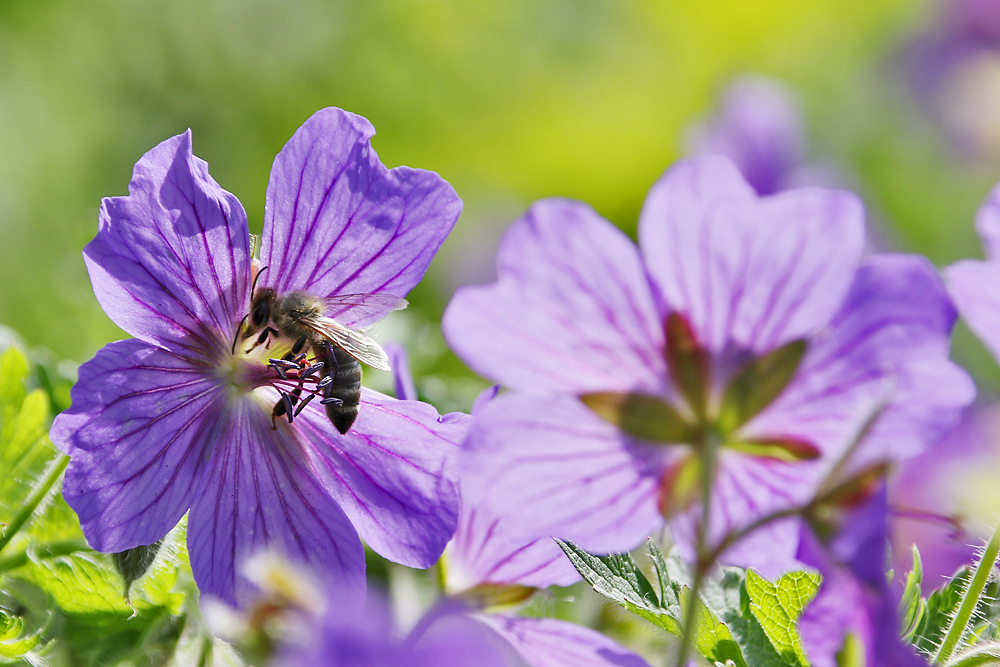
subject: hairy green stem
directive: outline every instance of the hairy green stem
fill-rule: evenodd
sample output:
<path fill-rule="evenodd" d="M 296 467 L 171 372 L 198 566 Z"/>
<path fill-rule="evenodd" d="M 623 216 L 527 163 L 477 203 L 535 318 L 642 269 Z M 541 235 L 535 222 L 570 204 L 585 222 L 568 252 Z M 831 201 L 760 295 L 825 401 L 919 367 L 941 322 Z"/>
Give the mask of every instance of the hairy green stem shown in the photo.
<path fill-rule="evenodd" d="M 998 524 L 990 541 L 980 559 L 965 591 L 960 605 L 955 615 L 950 622 L 945 635 L 933 659 L 933 664 L 941 664 L 948 660 L 951 656 L 965 632 L 996 563 L 1000 548 L 1000 524 Z"/>
<path fill-rule="evenodd" d="M 68 555 L 82 551 L 88 551 L 89 547 L 81 539 L 68 539 L 34 546 L 32 550 L 33 556 L 44 559 Z M 23 546 L 0 556 L 0 572 L 10 571 L 29 563 L 28 546 Z"/>
<path fill-rule="evenodd" d="M 61 454 L 50 463 L 43 477 L 35 487 L 18 512 L 0 536 L 0 553 L 4 549 L 14 536 L 27 522 L 48 494 L 52 487 L 62 474 L 69 462 L 69 456 Z"/>
<path fill-rule="evenodd" d="M 700 590 L 705 577 L 713 563 L 713 559 L 707 559 L 712 486 L 714 481 L 717 451 L 721 443 L 716 435 L 710 433 L 700 437 L 702 473 L 700 483 L 702 517 L 696 528 L 697 554 L 690 595 L 684 616 L 684 626 L 676 663 L 677 667 L 686 667 L 689 651 L 694 638 L 698 617 L 698 605 L 700 601 Z"/>

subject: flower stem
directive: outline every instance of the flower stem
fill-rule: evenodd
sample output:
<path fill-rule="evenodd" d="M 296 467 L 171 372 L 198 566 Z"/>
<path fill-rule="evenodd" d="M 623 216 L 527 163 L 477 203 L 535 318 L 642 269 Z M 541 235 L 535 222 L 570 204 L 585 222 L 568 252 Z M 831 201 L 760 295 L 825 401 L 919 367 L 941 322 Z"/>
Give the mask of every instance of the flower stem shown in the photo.
<path fill-rule="evenodd" d="M 996 563 L 1000 548 L 1000 524 L 998 524 L 990 541 L 980 559 L 965 591 L 960 606 L 951 621 L 942 642 L 933 658 L 933 664 L 941 664 L 948 660 L 960 641 L 974 612 Z"/>
<path fill-rule="evenodd" d="M 696 528 L 697 554 L 690 595 L 684 614 L 684 626 L 676 663 L 677 667 L 686 667 L 690 647 L 693 642 L 698 619 L 698 605 L 700 601 L 700 590 L 706 575 L 714 562 L 714 558 L 708 557 L 712 553 L 708 548 L 712 482 L 714 482 L 717 452 L 720 442 L 716 434 L 708 433 L 700 438 L 702 473 L 700 483 L 702 516 Z"/>
<path fill-rule="evenodd" d="M 14 536 L 27 522 L 48 494 L 52 487 L 62 474 L 71 459 L 66 454 L 61 454 L 50 463 L 41 481 L 36 485 L 23 505 L 0 537 L 0 552 L 4 549 Z"/>

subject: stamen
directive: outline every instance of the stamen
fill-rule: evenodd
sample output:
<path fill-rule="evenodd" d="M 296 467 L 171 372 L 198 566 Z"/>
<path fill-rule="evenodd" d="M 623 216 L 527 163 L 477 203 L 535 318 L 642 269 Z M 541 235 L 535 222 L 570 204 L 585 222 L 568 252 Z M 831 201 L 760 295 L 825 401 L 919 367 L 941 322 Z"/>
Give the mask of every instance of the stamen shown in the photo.
<path fill-rule="evenodd" d="M 305 407 L 309 402 L 315 398 L 315 394 L 309 394 L 296 408 L 293 415 L 297 417 L 299 414 Z"/>
<path fill-rule="evenodd" d="M 275 359 L 272 358 L 268 360 L 270 364 L 276 367 L 282 367 L 286 369 L 292 369 L 299 370 L 303 367 L 300 364 L 293 360 Z"/>
<path fill-rule="evenodd" d="M 294 412 L 292 400 L 288 393 L 282 392 L 282 398 L 284 402 L 285 406 L 285 412 L 287 416 L 289 424 L 291 424 L 294 416 L 293 412 Z"/>
<path fill-rule="evenodd" d="M 322 368 L 323 368 L 324 364 L 323 362 L 316 362 L 307 368 L 303 370 L 299 373 L 299 379 L 307 378 L 314 374 Z"/>
<path fill-rule="evenodd" d="M 343 405 L 343 401 L 341 399 L 334 397 L 326 397 L 328 398 L 321 399 L 320 403 L 324 405 L 332 405 L 339 406 Z"/>
<path fill-rule="evenodd" d="M 324 389 L 331 384 L 333 380 L 332 377 L 328 375 L 323 377 L 317 384 L 317 388 Z"/>

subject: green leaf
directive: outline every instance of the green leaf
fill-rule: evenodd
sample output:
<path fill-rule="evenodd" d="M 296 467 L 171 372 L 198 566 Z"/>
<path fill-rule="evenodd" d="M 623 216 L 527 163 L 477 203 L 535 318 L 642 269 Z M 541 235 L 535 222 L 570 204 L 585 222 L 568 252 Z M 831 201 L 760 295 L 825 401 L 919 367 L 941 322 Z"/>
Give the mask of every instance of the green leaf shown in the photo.
<path fill-rule="evenodd" d="M 25 633 L 24 622 L 21 618 L 8 616 L 0 610 L 0 660 L 9 660 L 18 658 L 30 652 L 38 643 L 40 639 L 40 633 Z"/>
<path fill-rule="evenodd" d="M 717 570 L 718 575 L 705 578 L 702 585 L 702 599 L 705 603 L 729 629 L 740 648 L 748 664 L 754 667 L 785 667 L 789 664 L 781 658 L 749 608 L 749 601 L 744 584 L 745 574 L 742 569 L 734 567 L 722 567 Z M 691 576 L 688 567 L 680 557 L 678 550 L 674 548 L 666 560 L 667 568 L 671 579 L 686 584 L 690 582 Z"/>
<path fill-rule="evenodd" d="M 629 555 L 593 556 L 572 543 L 556 540 L 583 577 L 597 592 L 679 638 L 683 629 L 683 612 L 690 602 L 691 588 L 682 584 L 682 578 L 672 576 L 670 562 L 650 540 L 648 544 L 660 591 L 658 596 L 649 581 Z M 748 663 L 744 657 L 741 647 L 731 630 L 715 611 L 703 601 L 697 607 L 697 625 L 693 640 L 695 649 L 712 662 L 724 664 L 728 662 L 739 667 L 757 667 L 766 663 Z"/>
<path fill-rule="evenodd" d="M 658 596 L 649 581 L 628 554 L 603 556 L 594 556 L 585 551 L 572 542 L 556 540 L 571 562 L 581 575 L 593 588 L 596 592 L 617 603 L 628 610 L 677 636 L 681 634 L 681 619 L 679 615 L 671 615 L 671 610 L 662 608 Z"/>
<path fill-rule="evenodd" d="M 45 394 L 40 389 L 29 393 L 24 389 L 29 367 L 26 358 L 15 348 L 8 348 L 0 357 L 0 469 L 3 473 L 0 477 L 0 524 L 9 524 L 31 492 L 32 486 L 41 475 L 47 463 L 57 453 L 47 438 L 47 425 L 49 417 L 49 405 Z"/>
<path fill-rule="evenodd" d="M 926 653 L 931 653 L 937 648 L 946 628 L 962 599 L 962 592 L 967 584 L 970 574 L 967 567 L 963 567 L 947 582 L 941 587 L 933 592 L 926 600 L 926 610 L 919 622 L 914 633 L 913 645 L 919 650 Z"/>
<path fill-rule="evenodd" d="M 912 547 L 913 567 L 907 575 L 903 593 L 898 606 L 898 611 L 901 622 L 901 634 L 906 641 L 912 643 L 919 625 L 927 609 L 927 605 L 921 596 L 922 576 L 923 578 L 922 561 L 917 547 L 914 543 Z"/>
<path fill-rule="evenodd" d="M 12 571 L 11 575 L 36 585 L 52 596 L 57 606 L 64 611 L 73 614 L 93 614 L 97 613 L 130 614 L 161 607 L 177 614 L 184 596 L 173 590 L 180 570 L 180 561 L 186 557 L 183 542 L 179 537 L 183 527 L 179 527 L 168 536 L 161 555 L 154 560 L 146 575 L 132 588 L 128 601 L 123 594 L 125 587 L 123 580 L 116 574 L 111 555 L 89 550 L 51 556 L 39 552 L 24 565 Z M 43 533 L 48 529 L 58 540 L 80 532 L 72 511 L 59 496 L 42 518 L 31 530 L 35 533 Z"/>
<path fill-rule="evenodd" d="M 796 626 L 797 621 L 803 610 L 819 589 L 820 576 L 804 572 L 785 573 L 776 583 L 769 582 L 752 570 L 747 570 L 745 584 L 750 601 L 750 609 L 775 648 L 784 660 L 793 665 L 805 666 L 809 664 L 804 652 Z"/>

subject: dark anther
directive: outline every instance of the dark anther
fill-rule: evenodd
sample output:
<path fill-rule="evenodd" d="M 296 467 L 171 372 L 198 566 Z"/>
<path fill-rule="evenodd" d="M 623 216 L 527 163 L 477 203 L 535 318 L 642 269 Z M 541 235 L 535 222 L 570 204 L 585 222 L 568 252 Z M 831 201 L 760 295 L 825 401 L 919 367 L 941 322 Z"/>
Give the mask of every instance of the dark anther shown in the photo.
<path fill-rule="evenodd" d="M 320 400 L 321 404 L 326 405 L 331 405 L 340 406 L 344 403 L 341 399 L 333 397 L 328 397 Z"/>
<path fill-rule="evenodd" d="M 306 378 L 314 374 L 318 371 L 324 366 L 324 362 L 316 362 L 300 372 L 299 377 L 302 378 Z"/>
<path fill-rule="evenodd" d="M 333 380 L 331 375 L 330 377 L 329 375 L 322 378 L 317 384 L 317 388 L 324 389 L 331 384 Z"/>
<path fill-rule="evenodd" d="M 279 359 L 275 359 L 271 358 L 273 359 L 269 359 L 269 363 L 276 367 L 282 367 L 287 369 L 301 370 L 301 365 L 295 361 L 289 360 Z"/>
<path fill-rule="evenodd" d="M 307 341 L 307 337 L 303 335 L 296 341 L 292 348 L 291 353 L 295 355 L 299 354 L 302 350 L 304 346 Z"/>
<path fill-rule="evenodd" d="M 296 408 L 294 412 L 293 416 L 298 416 L 299 414 L 304 408 L 315 396 L 314 394 L 309 394 Z"/>

